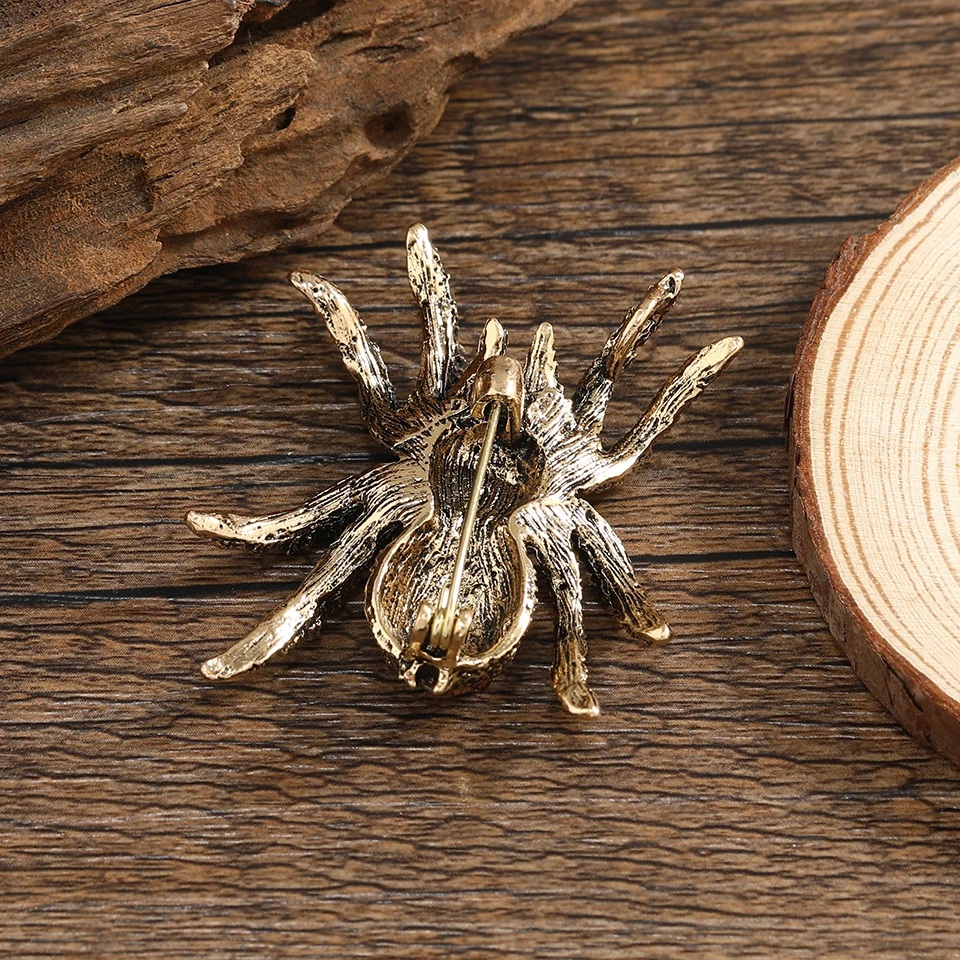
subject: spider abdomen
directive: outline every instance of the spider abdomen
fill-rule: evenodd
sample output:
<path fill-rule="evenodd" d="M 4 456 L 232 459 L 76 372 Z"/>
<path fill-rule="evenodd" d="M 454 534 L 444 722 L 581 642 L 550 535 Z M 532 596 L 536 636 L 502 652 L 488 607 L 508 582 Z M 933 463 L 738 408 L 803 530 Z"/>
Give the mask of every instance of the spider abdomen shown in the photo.
<path fill-rule="evenodd" d="M 530 618 L 535 578 L 525 551 L 508 524 L 513 513 L 533 496 L 542 471 L 540 450 L 528 440 L 496 446 L 480 501 L 476 525 L 463 574 L 460 604 L 473 610 L 473 620 L 461 652 L 460 665 L 448 691 L 461 693 L 484 684 L 512 657 Z M 483 433 L 483 424 L 463 430 L 453 430 L 438 441 L 431 456 L 429 482 L 434 504 L 430 516 L 399 538 L 380 558 L 367 595 L 369 618 L 382 648 L 396 662 L 408 643 L 422 598 L 438 598 L 451 576 Z"/>

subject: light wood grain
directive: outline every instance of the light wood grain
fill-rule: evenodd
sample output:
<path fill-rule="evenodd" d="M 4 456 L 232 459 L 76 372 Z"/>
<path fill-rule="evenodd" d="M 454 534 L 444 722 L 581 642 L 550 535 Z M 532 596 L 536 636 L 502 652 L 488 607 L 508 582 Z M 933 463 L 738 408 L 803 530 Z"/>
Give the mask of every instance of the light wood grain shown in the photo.
<path fill-rule="evenodd" d="M 1 365 L 0 694 L 0 945 L 14 957 L 608 957 L 942 958 L 958 953 L 960 773 L 904 732 L 866 690 L 827 631 L 790 544 L 783 410 L 797 338 L 827 266 L 846 234 L 869 234 L 913 185 L 960 153 L 960 15 L 953 3 L 673 2 L 658 6 L 596 0 L 500 53 L 456 90 L 443 121 L 379 189 L 351 203 L 322 247 L 176 275 Z M 196 667 L 289 595 L 311 560 L 212 550 L 180 525 L 187 506 L 233 502 L 242 510 L 287 506 L 380 456 L 362 428 L 352 386 L 285 272 L 307 266 L 337 280 L 376 331 L 402 386 L 417 367 L 416 314 L 404 276 L 403 231 L 415 220 L 427 222 L 451 272 L 469 337 L 489 314 L 505 321 L 517 356 L 541 320 L 556 323 L 561 376 L 572 381 L 648 282 L 676 263 L 686 271 L 684 290 L 649 357 L 632 366 L 609 411 L 610 437 L 626 427 L 686 353 L 728 331 L 742 333 L 750 346 L 652 454 L 635 479 L 597 499 L 676 632 L 672 644 L 653 652 L 624 637 L 591 588 L 586 596 L 592 682 L 605 711 L 596 723 L 570 721 L 555 704 L 549 681 L 552 622 L 543 609 L 510 670 L 481 696 L 426 704 L 388 676 L 354 591 L 325 634 L 283 663 L 232 686 L 209 686 Z"/>
<path fill-rule="evenodd" d="M 809 571 L 817 598 L 836 635 L 870 688 L 912 732 L 960 762 L 960 397 L 960 160 L 922 184 L 878 232 L 846 246 L 833 266 L 808 320 L 796 367 L 791 431 L 796 546 Z"/>

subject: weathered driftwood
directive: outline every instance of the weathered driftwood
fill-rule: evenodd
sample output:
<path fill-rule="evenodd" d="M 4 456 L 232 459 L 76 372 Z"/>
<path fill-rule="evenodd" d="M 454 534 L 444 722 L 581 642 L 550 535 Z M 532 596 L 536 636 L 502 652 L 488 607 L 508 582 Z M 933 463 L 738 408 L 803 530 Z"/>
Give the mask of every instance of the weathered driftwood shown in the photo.
<path fill-rule="evenodd" d="M 449 86 L 510 36 L 562 13 L 574 0 L 464 0 L 440 5 L 423 0 L 293 0 L 289 3 L 246 0 L 75 0 L 64 4 L 12 3 L 0 15 L 0 355 L 53 335 L 71 321 L 114 302 L 156 276 L 185 267 L 227 261 L 307 240 L 330 224 L 355 191 L 390 169 L 440 119 Z"/>
<path fill-rule="evenodd" d="M 831 268 L 811 312 L 797 358 L 791 422 L 794 541 L 826 620 L 866 685 L 908 730 L 960 763 L 960 546 L 957 536 L 960 521 L 958 442 L 960 438 L 960 353 L 957 348 L 960 325 L 960 159 L 918 187 L 884 226 L 866 238 L 848 242 Z"/>

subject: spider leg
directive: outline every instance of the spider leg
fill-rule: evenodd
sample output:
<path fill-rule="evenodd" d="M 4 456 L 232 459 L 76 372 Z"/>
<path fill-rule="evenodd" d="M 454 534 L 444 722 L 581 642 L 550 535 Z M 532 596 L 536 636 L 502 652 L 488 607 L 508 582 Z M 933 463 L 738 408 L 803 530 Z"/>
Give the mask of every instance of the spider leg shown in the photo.
<path fill-rule="evenodd" d="M 388 445 L 404 430 L 398 421 L 396 396 L 384 361 L 377 345 L 369 339 L 366 327 L 341 291 L 332 283 L 312 273 L 292 272 L 289 278 L 293 285 L 311 301 L 318 315 L 322 317 L 330 333 L 337 343 L 345 365 L 358 382 L 364 417 L 376 437 Z"/>
<path fill-rule="evenodd" d="M 744 346 L 741 337 L 729 337 L 718 341 L 704 348 L 691 358 L 681 371 L 662 388 L 648 410 L 631 431 L 617 443 L 611 452 L 600 457 L 594 476 L 580 487 L 583 491 L 596 488 L 621 477 L 633 469 L 655 439 L 670 427 L 685 405 L 698 396 Z"/>
<path fill-rule="evenodd" d="M 452 392 L 456 393 L 462 391 L 468 384 L 483 362 L 490 357 L 502 355 L 505 351 L 507 344 L 507 333 L 497 318 L 489 318 L 486 322 L 478 346 L 476 354 L 463 371 L 457 384 Z"/>
<path fill-rule="evenodd" d="M 365 496 L 378 485 L 390 483 L 394 475 L 404 468 L 399 464 L 391 463 L 374 469 L 361 476 L 347 479 L 329 488 L 293 510 L 264 516 L 247 516 L 230 513 L 209 513 L 193 510 L 186 513 L 185 524 L 196 534 L 230 544 L 244 545 L 256 549 L 277 548 L 291 550 L 314 538 L 315 534 L 327 527 L 332 534 L 345 525 L 344 517 L 362 505 Z"/>
<path fill-rule="evenodd" d="M 507 344 L 507 334 L 505 329 L 497 318 L 489 318 L 484 325 L 484 329 L 479 342 L 475 361 L 478 365 L 490 357 L 504 354 Z"/>
<path fill-rule="evenodd" d="M 555 599 L 557 615 L 555 659 L 552 670 L 552 681 L 558 697 L 565 708 L 572 714 L 595 716 L 599 713 L 599 703 L 587 684 L 588 674 L 586 664 L 587 646 L 583 623 L 581 571 L 572 543 L 573 523 L 563 501 L 542 501 L 524 508 L 518 515 L 518 524 L 528 544 L 534 551 L 537 563 L 546 571 Z"/>
<path fill-rule="evenodd" d="M 581 499 L 571 499 L 569 510 L 574 526 L 576 541 L 587 558 L 602 591 L 618 612 L 622 621 L 633 635 L 655 644 L 666 643 L 670 637 L 670 628 L 637 582 L 623 543 L 610 525 L 591 505 Z"/>
<path fill-rule="evenodd" d="M 407 236 L 407 262 L 410 285 L 419 305 L 423 319 L 424 335 L 417 391 L 420 396 L 432 399 L 446 397 L 450 389 L 459 378 L 463 365 L 463 354 L 457 338 L 458 326 L 458 311 L 451 291 L 449 278 L 430 240 L 426 227 L 416 223 L 409 230 Z"/>
<path fill-rule="evenodd" d="M 558 387 L 554 342 L 554 333 L 552 325 L 548 323 L 543 323 L 538 326 L 530 346 L 524 369 L 524 386 L 528 396 L 533 396 L 545 390 Z"/>
<path fill-rule="evenodd" d="M 682 270 L 674 270 L 667 274 L 656 284 L 650 287 L 640 304 L 628 313 L 621 325 L 608 339 L 599 356 L 585 375 L 573 399 L 574 414 L 580 428 L 586 431 L 599 432 L 602 427 L 607 406 L 616 381 L 635 357 L 638 350 L 656 331 L 663 317 L 679 294 L 683 278 Z"/>
<path fill-rule="evenodd" d="M 406 526 L 420 516 L 431 498 L 426 485 L 407 482 L 403 484 L 383 484 L 367 499 L 365 516 L 345 531 L 324 560 L 315 567 L 295 594 L 245 637 L 222 654 L 205 662 L 200 669 L 209 679 L 227 679 L 259 665 L 290 648 L 305 636 L 319 628 L 323 601 L 338 590 L 356 573 L 372 562 L 379 548 L 381 537 L 396 524 Z"/>
<path fill-rule="evenodd" d="M 524 369 L 524 385 L 527 401 L 525 405 L 524 426 L 528 434 L 534 438 L 543 451 L 547 464 L 543 479 L 543 490 L 552 492 L 555 484 L 559 490 L 566 492 L 565 481 L 572 465 L 579 463 L 582 458 L 575 454 L 571 457 L 569 449 L 565 453 L 563 448 L 583 448 L 582 436 L 573 418 L 570 401 L 565 399 L 563 389 L 558 382 L 553 329 L 549 323 L 543 323 L 536 330 L 528 352 Z"/>

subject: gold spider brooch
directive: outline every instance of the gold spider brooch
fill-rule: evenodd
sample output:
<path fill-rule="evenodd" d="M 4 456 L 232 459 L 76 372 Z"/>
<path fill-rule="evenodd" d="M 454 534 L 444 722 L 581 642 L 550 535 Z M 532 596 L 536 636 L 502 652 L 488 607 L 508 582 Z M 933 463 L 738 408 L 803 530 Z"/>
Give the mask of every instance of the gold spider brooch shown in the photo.
<path fill-rule="evenodd" d="M 560 701 L 570 713 L 596 715 L 600 708 L 587 682 L 580 560 L 582 555 L 631 634 L 658 645 L 669 638 L 668 626 L 638 584 L 621 539 L 583 495 L 624 478 L 680 413 L 744 346 L 740 337 L 728 337 L 702 349 L 664 386 L 640 421 L 610 449 L 603 446 L 599 435 L 614 384 L 679 294 L 683 273 L 673 270 L 652 287 L 608 340 L 570 400 L 557 380 L 553 329 L 547 322 L 538 327 L 523 365 L 505 355 L 507 336 L 497 319 L 488 319 L 475 356 L 467 363 L 458 338 L 458 314 L 447 275 L 423 225 L 416 224 L 407 235 L 408 276 L 422 315 L 424 331 L 418 380 L 410 398 L 399 403 L 380 352 L 340 289 L 317 275 L 294 272 L 290 281 L 311 301 L 339 348 L 345 365 L 358 382 L 363 415 L 372 433 L 397 459 L 330 488 L 290 512 L 258 517 L 190 511 L 185 521 L 194 533 L 228 543 L 261 548 L 302 549 L 323 540 L 330 548 L 297 592 L 243 639 L 201 667 L 208 679 L 226 679 L 264 663 L 319 627 L 324 604 L 355 574 L 373 568 L 366 589 L 366 613 L 375 637 L 401 681 L 434 695 L 466 692 L 484 686 L 512 659 L 530 622 L 536 599 L 536 568 L 542 569 L 552 589 L 558 613 L 552 680 Z"/>

